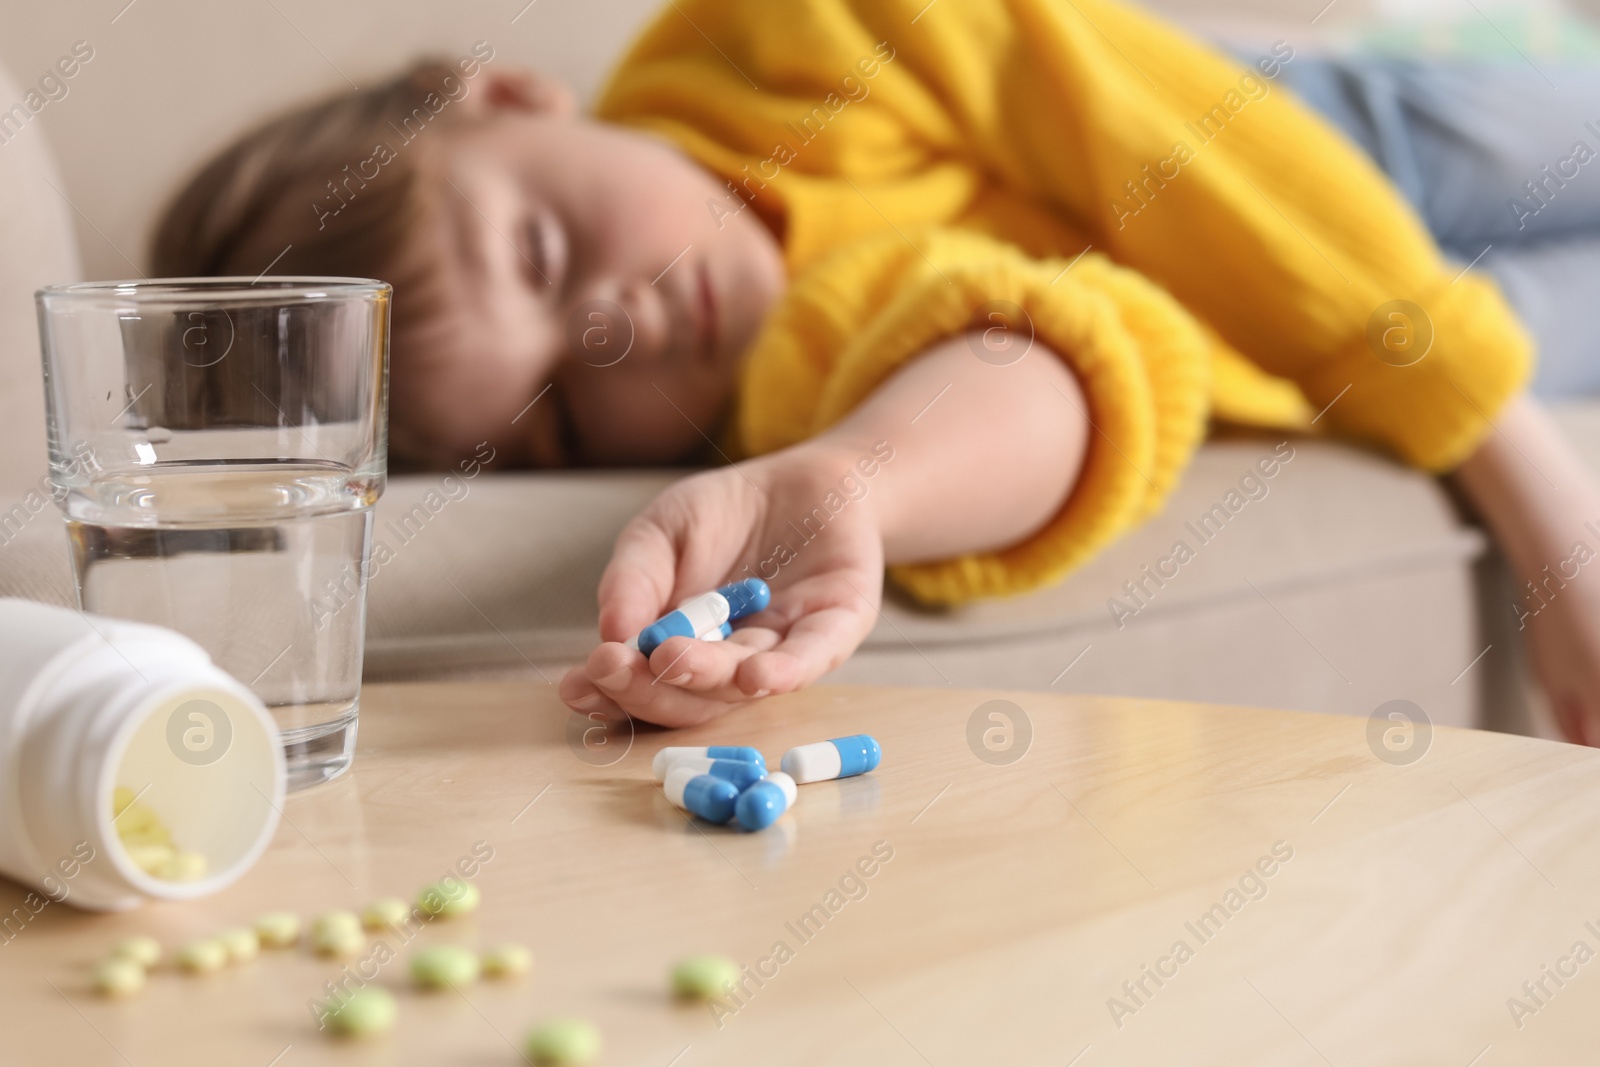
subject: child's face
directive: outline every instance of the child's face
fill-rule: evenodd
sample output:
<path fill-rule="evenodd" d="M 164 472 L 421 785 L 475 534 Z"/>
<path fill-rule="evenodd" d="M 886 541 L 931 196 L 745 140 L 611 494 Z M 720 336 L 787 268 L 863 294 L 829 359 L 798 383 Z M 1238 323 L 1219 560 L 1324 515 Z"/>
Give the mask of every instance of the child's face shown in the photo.
<path fill-rule="evenodd" d="M 515 461 L 541 465 L 662 463 L 681 460 L 713 438 L 733 390 L 738 362 L 784 283 L 781 249 L 752 211 L 726 217 L 727 190 L 719 180 L 662 141 L 552 110 L 498 108 L 476 121 L 445 131 L 439 187 L 442 265 L 449 282 L 449 311 L 409 345 L 411 365 L 395 377 L 392 399 L 438 443 L 446 464 L 488 439 Z"/>

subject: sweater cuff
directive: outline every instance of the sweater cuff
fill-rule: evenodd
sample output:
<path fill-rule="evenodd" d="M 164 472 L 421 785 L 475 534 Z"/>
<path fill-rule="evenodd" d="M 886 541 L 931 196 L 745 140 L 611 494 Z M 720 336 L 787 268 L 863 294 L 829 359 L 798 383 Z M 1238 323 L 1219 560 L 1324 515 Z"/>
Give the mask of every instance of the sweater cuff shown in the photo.
<path fill-rule="evenodd" d="M 939 561 L 890 567 L 890 578 L 919 600 L 934 605 L 1022 593 L 1058 580 L 1131 526 L 1159 508 L 1204 434 L 1208 377 L 1207 341 L 1192 319 L 1170 297 L 1140 277 L 1091 254 L 1062 277 L 1063 263 L 1036 263 L 1019 256 L 945 257 L 938 275 L 907 286 L 849 342 L 820 397 L 810 432 L 821 433 L 869 395 L 896 367 L 943 340 L 991 325 L 986 312 L 999 301 L 1019 307 L 1025 315 L 1012 319 L 1013 328 L 1033 331 L 1031 359 L 1053 349 L 1077 375 L 1092 425 L 1087 453 L 1077 484 L 1056 515 L 1030 537 L 1005 549 Z"/>
<path fill-rule="evenodd" d="M 1500 409 L 1526 386 L 1532 365 L 1531 344 L 1491 278 L 1469 273 L 1415 301 L 1393 300 L 1373 311 L 1364 334 L 1352 341 L 1346 358 L 1330 359 L 1302 383 L 1308 396 L 1340 433 L 1379 443 L 1410 464 L 1432 472 L 1449 472 L 1470 456 L 1488 434 Z"/>

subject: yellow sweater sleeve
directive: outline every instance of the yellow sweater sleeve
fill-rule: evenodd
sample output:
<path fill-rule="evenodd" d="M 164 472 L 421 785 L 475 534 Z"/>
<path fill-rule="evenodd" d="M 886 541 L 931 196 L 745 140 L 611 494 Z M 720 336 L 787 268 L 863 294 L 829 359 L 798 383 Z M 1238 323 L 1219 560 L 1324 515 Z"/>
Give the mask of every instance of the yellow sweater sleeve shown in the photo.
<path fill-rule="evenodd" d="M 848 241 L 894 229 L 969 225 L 974 204 L 1006 202 L 1058 219 L 1081 243 L 1039 248 L 1037 236 L 985 221 L 989 234 L 1040 255 L 1071 257 L 1086 243 L 1165 288 L 1225 346 L 1265 372 L 1293 382 L 1328 429 L 1379 443 L 1421 468 L 1447 470 L 1472 453 L 1501 404 L 1523 385 L 1529 369 L 1529 343 L 1491 281 L 1446 263 L 1415 216 L 1371 163 L 1262 71 L 1246 71 L 1148 15 L 1110 0 L 709 0 L 674 0 L 627 56 L 601 101 L 601 116 L 662 132 L 715 172 L 781 232 L 792 268 L 804 269 Z M 1234 373 L 1217 377 L 1217 410 L 1238 417 L 1295 406 L 1288 397 L 1256 396 L 1260 380 Z M 1411 330 L 1415 347 L 1398 353 L 1385 346 Z M 1293 63 L 1292 47 L 1282 47 L 1271 62 Z"/>
<path fill-rule="evenodd" d="M 925 603 L 944 603 L 1022 592 L 1058 579 L 1160 505 L 1204 434 L 1210 341 L 1193 318 L 1157 286 L 1095 254 L 1071 261 L 1038 261 L 987 237 L 950 229 L 927 229 L 863 239 L 826 257 L 795 281 L 753 346 L 741 385 L 738 430 L 743 448 L 756 453 L 776 450 L 820 433 L 848 413 L 902 364 L 943 339 L 986 326 L 994 300 L 1021 310 L 1011 320 L 1024 359 L 1052 351 L 1069 364 L 1083 387 L 1094 429 L 1080 481 L 1057 515 L 1031 538 L 1003 550 L 890 569 L 891 578 Z"/>

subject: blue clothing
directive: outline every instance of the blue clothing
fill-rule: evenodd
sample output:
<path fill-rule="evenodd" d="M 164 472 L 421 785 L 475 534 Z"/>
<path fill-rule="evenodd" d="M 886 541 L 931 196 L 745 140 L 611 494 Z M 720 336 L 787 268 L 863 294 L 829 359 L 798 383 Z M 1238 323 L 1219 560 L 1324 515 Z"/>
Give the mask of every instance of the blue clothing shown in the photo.
<path fill-rule="evenodd" d="M 1369 56 L 1327 57 L 1300 56 L 1284 66 L 1277 80 L 1345 133 L 1377 162 L 1424 220 L 1441 248 L 1464 265 L 1471 263 L 1494 276 L 1536 340 L 1540 354 L 1532 391 L 1544 397 L 1600 394 L 1600 66 L 1428 59 Z"/>

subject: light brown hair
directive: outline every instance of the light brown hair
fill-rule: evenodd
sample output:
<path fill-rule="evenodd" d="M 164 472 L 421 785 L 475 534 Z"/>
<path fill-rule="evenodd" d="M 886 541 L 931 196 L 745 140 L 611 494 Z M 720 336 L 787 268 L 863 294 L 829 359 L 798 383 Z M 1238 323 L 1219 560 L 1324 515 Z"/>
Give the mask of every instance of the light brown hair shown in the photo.
<path fill-rule="evenodd" d="M 417 326 L 438 316 L 445 296 L 432 236 L 435 225 L 432 170 L 442 138 L 436 133 L 424 137 L 421 125 L 455 118 L 437 101 L 457 98 L 461 72 L 447 62 L 426 60 L 375 87 L 342 94 L 278 116 L 250 130 L 205 164 L 174 196 L 162 214 L 151 238 L 151 272 L 164 277 L 206 276 L 311 275 L 378 278 L 393 285 L 391 371 L 405 372 Z M 429 454 L 426 429 L 407 420 L 407 389 L 391 389 L 390 450 L 398 466 L 414 465 Z"/>

